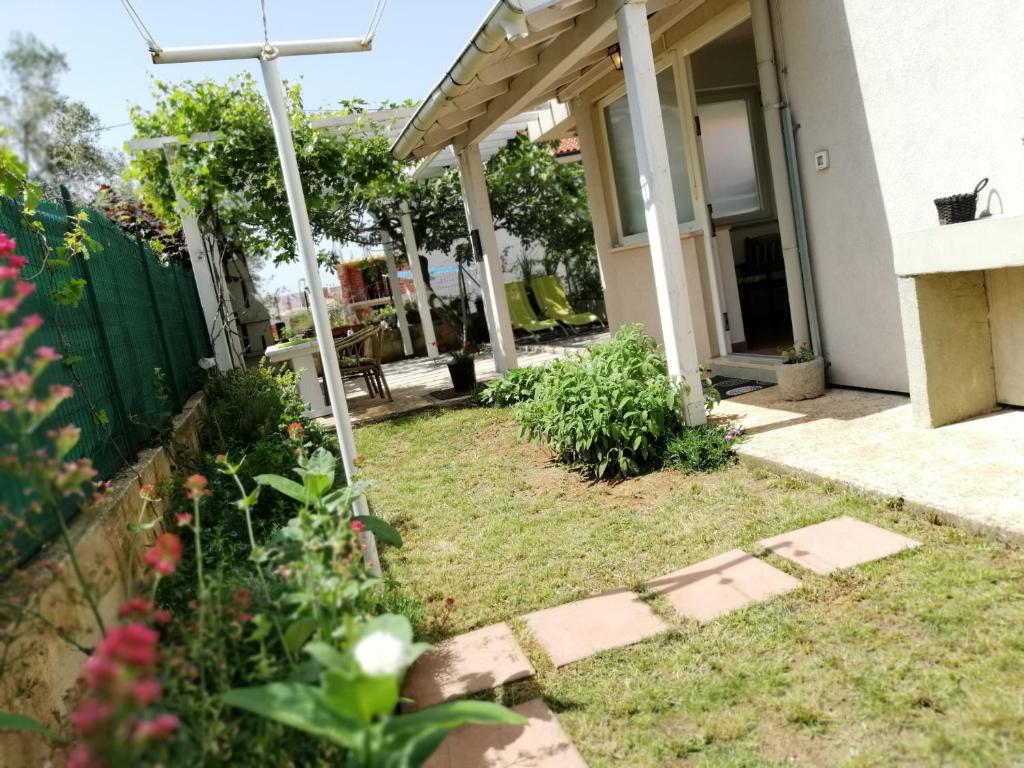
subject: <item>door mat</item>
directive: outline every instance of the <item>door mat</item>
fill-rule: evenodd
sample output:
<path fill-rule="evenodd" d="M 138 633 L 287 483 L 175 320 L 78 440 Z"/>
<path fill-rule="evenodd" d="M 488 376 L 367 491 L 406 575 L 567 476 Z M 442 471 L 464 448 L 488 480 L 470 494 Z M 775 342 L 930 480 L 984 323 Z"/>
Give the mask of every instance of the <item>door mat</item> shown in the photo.
<path fill-rule="evenodd" d="M 712 376 L 711 381 L 712 385 L 718 390 L 723 400 L 774 386 L 774 383 L 739 378 L 735 378 L 720 376 Z"/>

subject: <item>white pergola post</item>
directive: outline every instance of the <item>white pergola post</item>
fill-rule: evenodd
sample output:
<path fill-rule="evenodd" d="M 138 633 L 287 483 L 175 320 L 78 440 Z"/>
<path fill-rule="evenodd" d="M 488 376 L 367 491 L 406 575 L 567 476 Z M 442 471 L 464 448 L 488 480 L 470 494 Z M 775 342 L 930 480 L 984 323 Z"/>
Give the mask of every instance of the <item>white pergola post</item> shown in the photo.
<path fill-rule="evenodd" d="M 323 292 L 315 244 L 310 226 L 301 179 L 295 154 L 283 85 L 275 59 L 263 56 L 260 61 L 284 182 L 300 257 L 303 264 L 310 296 L 310 306 L 337 435 L 346 476 L 351 483 L 357 475 L 355 442 L 326 302 Z M 381 574 L 375 538 L 366 534 L 363 538 L 365 548 L 364 555 L 371 572 Z M 365 494 L 356 496 L 354 511 L 356 515 L 365 516 L 370 514 Z"/>
<path fill-rule="evenodd" d="M 669 374 L 686 384 L 686 421 L 690 425 L 702 424 L 706 421 L 699 361 L 676 216 L 670 168 L 645 2 L 627 1 L 616 13 L 628 102 L 639 171 L 660 318 Z"/>
<path fill-rule="evenodd" d="M 487 316 L 495 367 L 500 374 L 518 366 L 514 339 L 504 286 L 504 277 L 486 185 L 484 168 L 478 144 L 470 144 L 458 153 L 459 171 L 470 233 L 476 232 L 482 254 L 484 280 L 482 286 L 485 309 Z"/>
<path fill-rule="evenodd" d="M 188 205 L 175 186 L 173 179 L 173 165 L 177 148 L 168 142 L 162 146 L 168 169 L 171 186 L 176 198 L 176 203 L 197 289 L 218 370 L 226 371 L 243 364 L 243 356 L 238 336 L 230 331 L 231 324 L 224 306 L 231 306 L 230 295 L 217 251 L 208 252 L 196 216 L 188 211 Z"/>
<path fill-rule="evenodd" d="M 401 214 L 400 219 L 402 228 L 405 251 L 413 278 L 420 317 L 420 321 L 428 357 L 435 358 L 439 355 L 431 312 L 427 286 L 422 270 L 411 217 L 407 203 L 403 200 L 400 205 Z"/>
<path fill-rule="evenodd" d="M 403 352 L 406 357 L 410 357 L 414 354 L 410 330 L 405 310 L 404 301 L 401 292 L 401 285 L 394 255 L 394 243 L 387 229 L 382 227 L 380 231 L 380 235 L 385 257 L 392 302 L 396 311 L 403 348 Z"/>

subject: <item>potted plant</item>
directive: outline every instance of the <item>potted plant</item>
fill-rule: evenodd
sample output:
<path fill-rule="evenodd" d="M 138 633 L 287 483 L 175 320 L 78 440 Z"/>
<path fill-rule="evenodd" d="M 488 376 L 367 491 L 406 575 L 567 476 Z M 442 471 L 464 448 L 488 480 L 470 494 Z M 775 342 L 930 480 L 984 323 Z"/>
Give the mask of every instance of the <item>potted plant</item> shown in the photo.
<path fill-rule="evenodd" d="M 476 383 L 474 356 L 476 345 L 467 339 L 460 347 L 450 352 L 451 358 L 448 367 L 453 387 L 458 392 L 470 392 L 475 389 Z"/>
<path fill-rule="evenodd" d="M 784 364 L 777 368 L 778 384 L 782 397 L 789 402 L 816 398 L 824 394 L 825 384 L 825 359 L 815 355 L 809 344 L 805 341 L 781 351 Z"/>

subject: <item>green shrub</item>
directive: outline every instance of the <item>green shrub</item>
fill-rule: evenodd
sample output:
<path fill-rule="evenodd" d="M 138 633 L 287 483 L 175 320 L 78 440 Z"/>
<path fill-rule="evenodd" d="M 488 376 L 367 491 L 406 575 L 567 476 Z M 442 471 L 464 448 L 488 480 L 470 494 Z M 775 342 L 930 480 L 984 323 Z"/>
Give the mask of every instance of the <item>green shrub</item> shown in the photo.
<path fill-rule="evenodd" d="M 670 437 L 666 444 L 663 457 L 666 465 L 682 469 L 688 473 L 709 472 L 721 469 L 736 460 L 734 448 L 743 438 L 742 428 L 704 425 L 690 427 L 684 427 Z"/>
<path fill-rule="evenodd" d="M 548 371 L 548 366 L 534 366 L 510 370 L 501 378 L 488 384 L 480 393 L 478 399 L 481 405 L 492 407 L 510 407 L 534 397 L 536 388 Z"/>
<path fill-rule="evenodd" d="M 665 360 L 658 350 L 655 341 L 638 326 L 626 326 L 610 341 L 592 346 L 586 353 L 552 364 L 536 385 L 533 398 L 517 403 L 515 413 L 522 434 L 550 448 L 558 460 L 574 465 L 596 477 L 633 475 L 660 460 L 666 439 L 680 427 L 684 406 L 682 395 L 669 377 Z"/>

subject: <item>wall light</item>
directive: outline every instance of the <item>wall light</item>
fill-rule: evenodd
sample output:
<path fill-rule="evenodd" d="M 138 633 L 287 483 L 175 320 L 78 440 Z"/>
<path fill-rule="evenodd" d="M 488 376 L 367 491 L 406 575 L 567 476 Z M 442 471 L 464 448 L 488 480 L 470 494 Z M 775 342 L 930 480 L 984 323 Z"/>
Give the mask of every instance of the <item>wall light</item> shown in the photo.
<path fill-rule="evenodd" d="M 617 42 L 608 48 L 608 55 L 615 70 L 618 71 L 622 71 L 623 65 L 622 57 L 620 47 Z"/>

